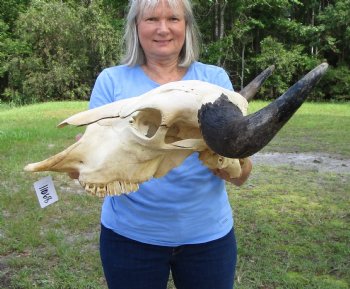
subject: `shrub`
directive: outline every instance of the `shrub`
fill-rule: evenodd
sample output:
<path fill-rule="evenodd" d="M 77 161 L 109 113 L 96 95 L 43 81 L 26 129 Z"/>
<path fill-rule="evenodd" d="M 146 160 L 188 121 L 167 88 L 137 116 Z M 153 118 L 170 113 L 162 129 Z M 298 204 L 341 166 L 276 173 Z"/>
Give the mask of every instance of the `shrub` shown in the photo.
<path fill-rule="evenodd" d="M 8 70 L 9 78 L 9 86 L 2 97 L 7 101 L 25 103 L 36 101 L 78 99 L 84 99 L 88 98 L 96 76 L 103 67 L 114 65 L 119 60 L 120 54 L 120 32 L 112 27 L 97 5 L 91 5 L 87 7 L 74 7 L 61 2 L 47 3 L 36 0 L 25 13 L 21 14 L 16 24 L 16 33 L 23 48 L 12 55 Z"/>
<path fill-rule="evenodd" d="M 350 68 L 344 65 L 341 65 L 337 67 L 330 67 L 326 74 L 320 82 L 317 88 L 316 92 L 320 98 L 327 101 L 331 100 L 336 101 L 350 101 Z"/>

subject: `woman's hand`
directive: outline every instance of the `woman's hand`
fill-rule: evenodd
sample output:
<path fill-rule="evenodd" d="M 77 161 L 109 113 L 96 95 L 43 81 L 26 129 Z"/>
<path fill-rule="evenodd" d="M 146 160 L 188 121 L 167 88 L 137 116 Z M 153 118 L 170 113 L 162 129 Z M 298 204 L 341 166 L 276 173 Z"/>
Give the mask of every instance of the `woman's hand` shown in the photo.
<path fill-rule="evenodd" d="M 252 163 L 250 159 L 249 158 L 245 158 L 243 159 L 239 159 L 239 160 L 241 167 L 241 175 L 237 178 L 230 178 L 229 174 L 224 170 L 223 169 L 219 169 L 213 170 L 213 173 L 217 176 L 228 182 L 232 183 L 237 186 L 240 186 L 244 184 L 248 178 L 252 169 Z"/>

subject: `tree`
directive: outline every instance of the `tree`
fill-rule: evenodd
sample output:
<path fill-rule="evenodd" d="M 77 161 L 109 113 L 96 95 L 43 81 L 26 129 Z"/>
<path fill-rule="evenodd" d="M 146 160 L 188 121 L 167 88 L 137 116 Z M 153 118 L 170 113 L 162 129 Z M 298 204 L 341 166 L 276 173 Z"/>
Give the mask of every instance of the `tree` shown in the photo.
<path fill-rule="evenodd" d="M 192 0 L 195 14 L 202 34 L 202 48 L 201 61 L 223 66 L 229 74 L 236 89 L 240 89 L 268 65 L 277 64 L 276 75 L 282 73 L 283 77 L 279 79 L 274 75 L 269 83 L 274 86 L 266 92 L 276 95 L 279 87 L 286 87 L 319 62 L 326 60 L 333 66 L 328 72 L 337 82 L 326 76 L 323 81 L 329 86 L 326 93 L 318 91 L 315 95 L 321 98 L 344 99 L 348 72 L 350 68 L 350 0 L 244 0 Z M 0 77 L 0 100 L 19 102 L 27 102 L 33 100 L 79 98 L 89 95 L 94 80 L 103 67 L 118 63 L 121 47 L 121 34 L 129 0 L 114 1 L 110 0 L 2 0 L 0 4 Z"/>
<path fill-rule="evenodd" d="M 275 98 L 287 90 L 291 83 L 295 82 L 301 76 L 303 71 L 308 70 L 316 65 L 317 60 L 309 57 L 309 56 L 303 53 L 304 49 L 303 45 L 296 45 L 288 49 L 281 43 L 271 37 L 266 37 L 261 43 L 261 53 L 253 59 L 255 66 L 262 70 L 272 64 L 275 64 L 276 70 L 274 74 L 269 78 L 267 87 L 269 87 L 270 93 L 266 93 L 266 89 L 262 88 L 262 95 L 265 91 L 266 98 L 270 97 Z"/>
<path fill-rule="evenodd" d="M 344 63 L 350 64 L 350 0 L 338 0 L 333 4 L 327 6 L 324 10 L 318 17 L 321 24 L 322 30 L 321 37 L 322 49 L 324 54 L 333 66 L 340 65 L 344 65 Z"/>
<path fill-rule="evenodd" d="M 0 18 L 8 27 L 9 31 L 13 31 L 15 21 L 17 20 L 19 14 L 22 12 L 26 11 L 27 7 L 29 6 L 30 0 L 4 0 L 0 1 Z"/>
<path fill-rule="evenodd" d="M 48 3 L 41 1 L 34 1 L 26 13 L 21 14 L 16 24 L 16 34 L 20 42 L 25 44 L 25 48 L 12 55 L 9 67 L 9 86 L 4 94 L 5 100 L 9 101 L 25 103 L 36 101 L 63 99 L 86 99 L 90 94 L 90 90 L 97 75 L 104 67 L 112 65 L 118 61 L 120 54 L 120 34 L 107 21 L 99 7 L 94 5 L 74 7 L 60 2 Z"/>

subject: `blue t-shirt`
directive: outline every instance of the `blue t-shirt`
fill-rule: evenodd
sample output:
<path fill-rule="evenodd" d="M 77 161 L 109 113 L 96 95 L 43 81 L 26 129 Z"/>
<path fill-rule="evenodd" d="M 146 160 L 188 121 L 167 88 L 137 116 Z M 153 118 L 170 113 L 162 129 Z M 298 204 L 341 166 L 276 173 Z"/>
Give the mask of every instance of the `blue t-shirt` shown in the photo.
<path fill-rule="evenodd" d="M 166 246 L 175 246 L 208 242 L 224 236 L 230 231 L 233 225 L 232 211 L 229 203 L 224 181 L 216 176 L 205 166 L 201 162 L 198 157 L 198 153 L 193 153 L 179 166 L 171 170 L 168 174 L 161 178 L 154 178 L 140 185 L 139 190 L 126 195 L 106 197 L 102 207 L 101 221 L 104 226 L 123 236 L 145 243 Z M 90 100 L 90 109 L 121 99 L 140 95 L 159 86 L 159 84 L 150 79 L 144 72 L 140 66 L 129 67 L 124 65 L 104 69 L 97 79 Z M 202 80 L 232 90 L 232 85 L 226 72 L 221 68 L 211 65 L 195 62 L 188 69 L 182 80 Z"/>

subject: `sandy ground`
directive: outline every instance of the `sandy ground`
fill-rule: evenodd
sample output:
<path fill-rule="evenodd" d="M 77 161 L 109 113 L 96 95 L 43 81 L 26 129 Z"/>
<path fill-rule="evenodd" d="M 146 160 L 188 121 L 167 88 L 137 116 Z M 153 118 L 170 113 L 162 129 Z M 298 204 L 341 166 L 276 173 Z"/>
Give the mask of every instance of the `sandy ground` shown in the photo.
<path fill-rule="evenodd" d="M 315 171 L 336 173 L 343 174 L 343 173 L 350 174 L 350 159 L 346 159 L 341 157 L 327 154 L 319 153 L 257 153 L 251 157 L 254 164 L 263 164 L 277 166 L 284 166 L 286 165 L 301 169 L 315 170 Z"/>

